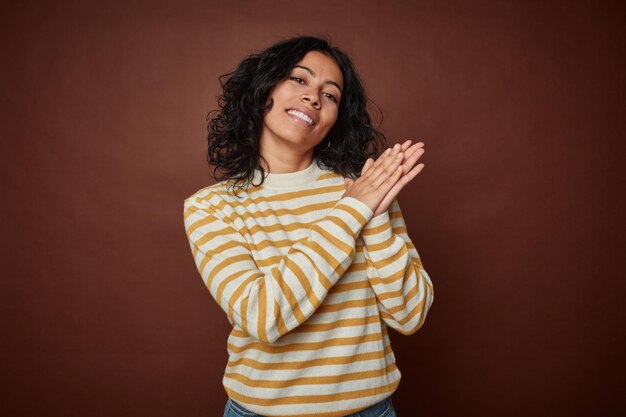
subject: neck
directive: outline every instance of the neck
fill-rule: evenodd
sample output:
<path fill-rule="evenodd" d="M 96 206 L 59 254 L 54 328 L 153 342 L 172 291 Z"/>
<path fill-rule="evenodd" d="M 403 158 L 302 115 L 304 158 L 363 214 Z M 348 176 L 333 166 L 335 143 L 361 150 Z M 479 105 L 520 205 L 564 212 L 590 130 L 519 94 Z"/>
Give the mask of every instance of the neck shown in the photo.
<path fill-rule="evenodd" d="M 301 171 L 310 166 L 313 160 L 313 148 L 310 149 L 304 152 L 300 152 L 292 148 L 282 149 L 276 149 L 272 152 L 266 152 L 261 145 L 260 154 L 263 157 L 259 159 L 262 169 L 266 172 L 274 174 L 281 174 Z"/>

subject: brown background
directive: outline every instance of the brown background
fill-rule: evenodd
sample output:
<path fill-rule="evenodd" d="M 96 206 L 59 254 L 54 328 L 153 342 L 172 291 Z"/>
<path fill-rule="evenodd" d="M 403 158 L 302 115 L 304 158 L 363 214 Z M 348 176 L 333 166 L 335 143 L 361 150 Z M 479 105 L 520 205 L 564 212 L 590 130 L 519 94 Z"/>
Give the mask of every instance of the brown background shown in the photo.
<path fill-rule="evenodd" d="M 216 105 L 217 79 L 250 53 L 291 35 L 308 34 L 327 36 L 352 56 L 373 100 L 385 114 L 382 127 L 391 144 L 412 137 L 426 142 L 425 169 L 399 196 L 411 236 L 434 283 L 435 302 L 423 329 L 409 337 L 390 332 L 403 378 L 394 398 L 399 416 L 613 416 L 624 412 L 624 231 L 625 49 L 624 8 L 616 2 L 528 2 L 236 1 L 232 2 L 130 1 L 45 3 L 17 2 L 3 8 L 0 29 L 2 48 L 2 267 L 1 414 L 16 416 L 221 416 L 226 398 L 221 382 L 226 360 L 227 320 L 202 283 L 191 256 L 182 222 L 183 199 L 212 182 L 205 161 L 205 116 Z"/>

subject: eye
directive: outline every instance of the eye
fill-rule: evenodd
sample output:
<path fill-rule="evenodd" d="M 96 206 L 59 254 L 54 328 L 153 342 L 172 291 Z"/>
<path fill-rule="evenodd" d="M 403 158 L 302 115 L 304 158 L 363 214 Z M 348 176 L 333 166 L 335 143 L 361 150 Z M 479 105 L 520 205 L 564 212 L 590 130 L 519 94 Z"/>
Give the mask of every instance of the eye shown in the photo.
<path fill-rule="evenodd" d="M 303 82 L 304 84 L 304 80 L 302 78 L 296 77 L 290 77 L 290 79 L 302 84 Z"/>
<path fill-rule="evenodd" d="M 337 97 L 332 94 L 328 93 L 322 93 L 324 94 L 333 101 L 336 102 L 337 102 Z"/>

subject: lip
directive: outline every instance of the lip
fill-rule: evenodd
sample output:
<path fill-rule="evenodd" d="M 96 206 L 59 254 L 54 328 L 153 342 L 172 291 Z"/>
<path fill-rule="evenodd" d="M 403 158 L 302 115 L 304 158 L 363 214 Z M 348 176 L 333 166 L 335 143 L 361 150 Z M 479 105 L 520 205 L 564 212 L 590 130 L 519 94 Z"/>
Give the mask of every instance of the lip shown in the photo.
<path fill-rule="evenodd" d="M 284 111 L 288 112 L 289 110 L 293 110 L 298 111 L 306 115 L 312 119 L 313 121 L 313 125 L 310 125 L 305 121 L 294 116 L 292 117 L 296 117 L 299 120 L 305 123 L 309 126 L 311 127 L 317 125 L 318 121 L 317 119 L 311 112 L 299 107 L 292 107 L 294 108 L 289 108 Z"/>

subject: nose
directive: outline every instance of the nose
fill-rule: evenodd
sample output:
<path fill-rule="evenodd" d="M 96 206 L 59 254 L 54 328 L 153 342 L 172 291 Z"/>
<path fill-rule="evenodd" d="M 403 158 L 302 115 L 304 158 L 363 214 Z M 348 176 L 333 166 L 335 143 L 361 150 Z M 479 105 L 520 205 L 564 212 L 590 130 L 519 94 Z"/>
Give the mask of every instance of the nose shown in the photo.
<path fill-rule="evenodd" d="M 320 105 L 319 96 L 312 93 L 307 93 L 302 95 L 302 101 L 306 102 L 312 105 L 314 108 L 319 109 Z"/>

